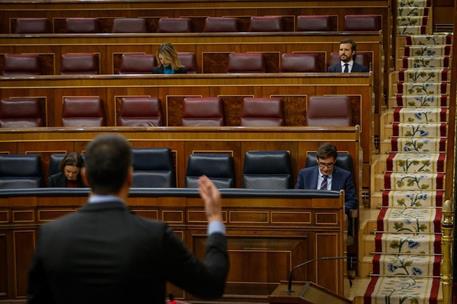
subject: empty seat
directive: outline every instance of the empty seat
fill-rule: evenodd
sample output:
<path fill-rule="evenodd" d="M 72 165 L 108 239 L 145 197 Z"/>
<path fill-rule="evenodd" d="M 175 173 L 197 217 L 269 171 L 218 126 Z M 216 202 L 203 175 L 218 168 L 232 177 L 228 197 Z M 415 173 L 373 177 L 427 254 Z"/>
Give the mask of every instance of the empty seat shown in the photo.
<path fill-rule="evenodd" d="M 149 148 L 147 149 L 132 149 L 133 159 L 133 180 L 132 187 L 163 188 L 168 188 L 176 186 L 175 174 L 171 150 L 167 148 Z"/>
<path fill-rule="evenodd" d="M 38 155 L 0 155 L 0 189 L 32 188 L 40 187 L 42 182 L 41 167 L 41 157 Z"/>
<path fill-rule="evenodd" d="M 104 125 L 104 116 L 102 102 L 98 96 L 90 96 L 86 97 L 73 96 L 71 97 L 64 97 L 63 102 L 62 125 L 65 127 L 98 127 Z"/>
<path fill-rule="evenodd" d="M 117 114 L 117 126 L 162 126 L 162 119 L 160 102 L 157 98 L 149 96 L 139 96 L 137 97 L 123 97 L 119 98 L 119 106 Z"/>
<path fill-rule="evenodd" d="M 290 154 L 286 151 L 247 151 L 244 159 L 243 182 L 244 188 L 257 189 L 287 189 L 291 187 L 292 175 L 290 160 Z"/>
<path fill-rule="evenodd" d="M 188 159 L 186 178 L 186 188 L 198 188 L 198 180 L 200 176 L 205 175 L 212 180 L 213 183 L 219 188 L 230 188 L 234 187 L 234 174 L 233 159 L 231 155 L 223 154 L 200 153 L 190 155 Z"/>
<path fill-rule="evenodd" d="M 47 33 L 51 33 L 51 28 L 49 20 L 46 18 L 18 18 L 13 20 L 13 33 L 20 34 L 30 34 Z"/>
<path fill-rule="evenodd" d="M 281 72 L 325 72 L 325 59 L 323 53 L 283 53 L 281 56 Z"/>
<path fill-rule="evenodd" d="M 33 75 L 38 75 L 42 74 L 39 55 L 37 54 L 4 54 L 3 59 L 3 69 L 2 74 L 5 76 Z"/>
<path fill-rule="evenodd" d="M 278 98 L 243 98 L 243 107 L 241 121 L 241 126 L 260 126 L 264 127 L 269 126 L 280 126 L 284 123 L 282 107 L 282 100 Z"/>
<path fill-rule="evenodd" d="M 146 20 L 143 18 L 115 18 L 113 21 L 112 33 L 143 33 L 147 32 Z"/>
<path fill-rule="evenodd" d="M 99 58 L 98 54 L 92 53 L 68 53 L 62 54 L 61 63 L 61 74 L 99 74 Z"/>
<path fill-rule="evenodd" d="M 262 53 L 229 53 L 229 60 L 228 65 L 227 72 L 232 73 L 261 73 L 265 72 L 265 65 Z"/>
<path fill-rule="evenodd" d="M 344 31 L 378 31 L 382 29 L 382 22 L 381 15 L 346 15 L 344 21 Z"/>
<path fill-rule="evenodd" d="M 22 97 L 24 98 L 0 99 L 0 128 L 24 128 L 39 127 L 44 125 L 42 102 L 38 99 L 34 98 Z"/>
<path fill-rule="evenodd" d="M 237 32 L 238 30 L 238 19 L 233 17 L 206 17 L 203 31 L 206 32 Z"/>
<path fill-rule="evenodd" d="M 64 31 L 68 33 L 96 33 L 100 31 L 99 27 L 99 23 L 97 18 L 65 18 L 65 29 Z"/>
<path fill-rule="evenodd" d="M 283 23 L 282 16 L 251 16 L 250 21 L 250 31 L 253 32 L 276 32 L 283 31 Z"/>
<path fill-rule="evenodd" d="M 337 16 L 333 15 L 302 15 L 297 17 L 296 30 L 299 31 L 337 31 Z"/>
<path fill-rule="evenodd" d="M 224 126 L 223 104 L 221 99 L 217 97 L 197 98 L 192 98 L 188 97 L 184 99 L 182 126 Z"/>
<path fill-rule="evenodd" d="M 196 73 L 197 71 L 197 66 L 196 62 L 195 53 L 191 52 L 178 52 L 178 57 L 180 62 L 185 68 L 187 73 Z"/>
<path fill-rule="evenodd" d="M 137 53 L 125 53 L 127 54 L 122 54 L 121 59 L 119 70 L 119 74 L 151 74 L 155 65 L 155 56 L 149 54 Z"/>
<path fill-rule="evenodd" d="M 310 126 L 348 126 L 352 125 L 352 114 L 350 100 L 348 96 L 311 96 L 309 99 L 306 115 L 307 125 Z"/>
<path fill-rule="evenodd" d="M 168 33 L 182 33 L 191 32 L 191 19 L 186 17 L 174 18 L 163 17 L 159 19 L 157 32 Z"/>
<path fill-rule="evenodd" d="M 48 177 L 57 173 L 61 172 L 60 167 L 60 165 L 66 154 L 64 153 L 54 153 L 49 156 L 48 175 Z"/>

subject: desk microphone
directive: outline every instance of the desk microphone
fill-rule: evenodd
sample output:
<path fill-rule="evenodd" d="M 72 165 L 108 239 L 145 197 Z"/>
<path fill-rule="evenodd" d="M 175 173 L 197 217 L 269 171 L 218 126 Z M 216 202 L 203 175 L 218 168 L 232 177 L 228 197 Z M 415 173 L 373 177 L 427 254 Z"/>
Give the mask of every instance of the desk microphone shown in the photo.
<path fill-rule="evenodd" d="M 345 256 L 337 256 L 331 257 L 333 256 L 327 257 L 328 256 L 325 257 L 313 258 L 299 264 L 295 266 L 289 271 L 288 278 L 288 294 L 291 294 L 292 290 L 292 288 L 293 274 L 295 270 L 315 261 L 324 260 L 333 260 L 344 259 L 347 257 Z"/>

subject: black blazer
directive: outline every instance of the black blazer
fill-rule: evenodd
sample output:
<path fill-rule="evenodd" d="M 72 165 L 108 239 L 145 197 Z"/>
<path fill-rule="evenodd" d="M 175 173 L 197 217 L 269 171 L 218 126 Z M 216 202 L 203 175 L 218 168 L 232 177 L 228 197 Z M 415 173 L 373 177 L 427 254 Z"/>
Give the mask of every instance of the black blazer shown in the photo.
<path fill-rule="evenodd" d="M 48 177 L 48 187 L 66 187 L 67 181 L 66 177 L 65 176 L 62 172 L 59 172 Z M 78 176 L 77 185 L 79 187 L 86 187 L 83 182 L 80 175 Z"/>
<path fill-rule="evenodd" d="M 359 64 L 358 64 L 355 62 L 354 61 L 352 68 L 351 73 L 356 72 L 369 72 L 368 68 Z M 328 72 L 336 72 L 341 73 L 342 71 L 341 62 L 339 62 L 337 63 L 332 65 L 328 68 Z"/>
<path fill-rule="evenodd" d="M 162 65 L 159 66 L 154 68 L 152 72 L 154 74 L 164 74 L 164 66 Z M 183 74 L 187 73 L 187 69 L 185 67 L 181 67 L 174 71 L 175 74 Z"/>
<path fill-rule="evenodd" d="M 169 281 L 198 297 L 213 298 L 222 296 L 228 268 L 228 259 L 225 235 L 216 232 L 208 236 L 204 261 L 200 262 L 187 250 L 182 242 L 165 223 L 144 219 L 134 215 L 119 201 L 87 204 L 78 211 L 53 222 L 45 224 L 40 227 L 39 237 L 29 276 L 28 303 L 111 303 L 165 303 L 165 281 Z"/>

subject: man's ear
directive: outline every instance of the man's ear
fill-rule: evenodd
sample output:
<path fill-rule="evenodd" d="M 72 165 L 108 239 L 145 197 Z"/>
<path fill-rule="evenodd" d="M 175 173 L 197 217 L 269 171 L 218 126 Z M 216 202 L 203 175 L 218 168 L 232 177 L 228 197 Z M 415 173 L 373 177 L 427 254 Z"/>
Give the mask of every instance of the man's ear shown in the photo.
<path fill-rule="evenodd" d="M 86 169 L 84 166 L 82 169 L 81 167 L 81 172 L 80 172 L 82 179 L 83 182 L 85 186 L 89 187 L 90 186 L 88 181 Z"/>

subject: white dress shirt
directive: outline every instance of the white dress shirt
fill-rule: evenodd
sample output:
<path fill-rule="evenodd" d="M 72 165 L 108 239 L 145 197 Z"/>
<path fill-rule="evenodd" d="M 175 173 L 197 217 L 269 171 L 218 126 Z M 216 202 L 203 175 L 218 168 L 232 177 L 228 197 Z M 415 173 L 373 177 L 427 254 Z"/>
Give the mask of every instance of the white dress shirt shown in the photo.
<path fill-rule="evenodd" d="M 341 71 L 344 72 L 345 64 L 348 64 L 348 70 L 349 74 L 352 70 L 352 69 L 354 62 L 353 60 L 348 61 L 350 62 L 346 62 L 340 61 L 341 65 Z"/>
<path fill-rule="evenodd" d="M 324 174 L 319 170 L 318 180 L 317 185 L 317 189 L 320 190 L 321 185 L 324 178 Z M 332 175 L 328 175 L 327 180 L 327 189 L 325 190 L 331 190 L 332 182 Z"/>

